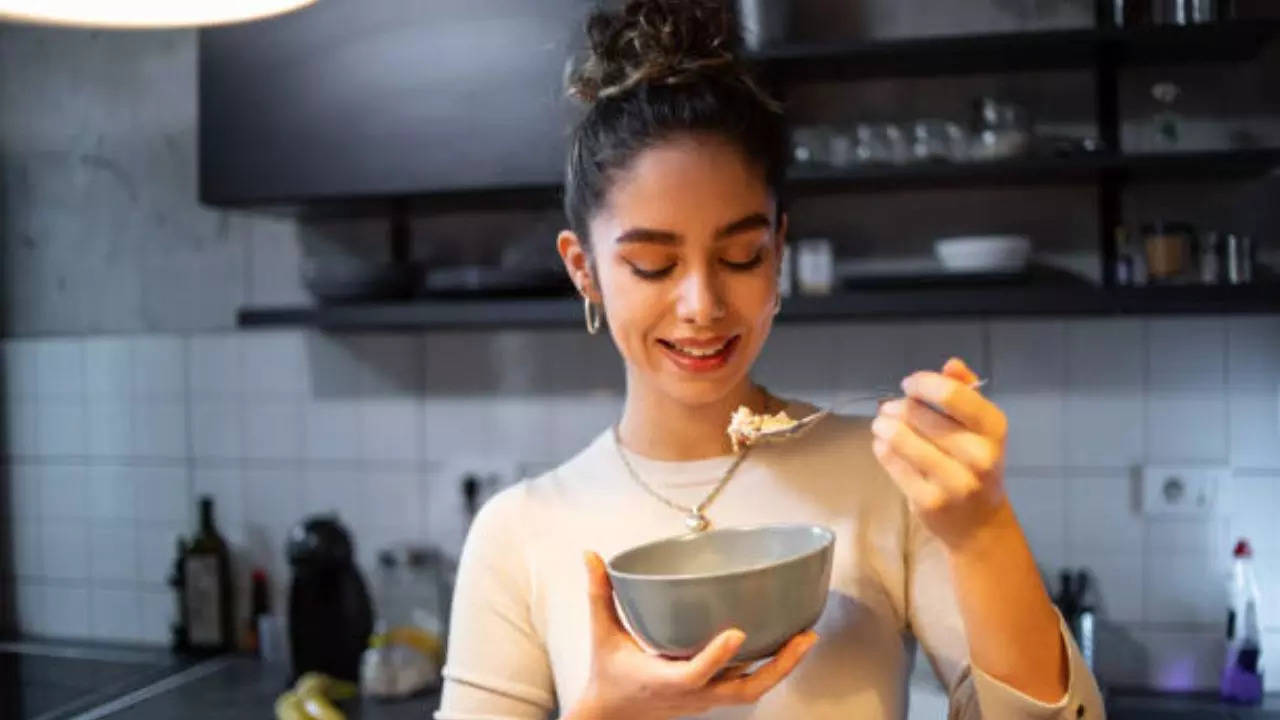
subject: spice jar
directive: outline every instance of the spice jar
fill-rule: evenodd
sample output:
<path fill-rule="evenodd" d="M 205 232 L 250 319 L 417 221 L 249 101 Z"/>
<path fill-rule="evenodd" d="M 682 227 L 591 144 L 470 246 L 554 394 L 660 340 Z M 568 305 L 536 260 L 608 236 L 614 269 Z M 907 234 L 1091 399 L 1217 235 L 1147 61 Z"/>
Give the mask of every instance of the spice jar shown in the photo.
<path fill-rule="evenodd" d="M 1155 223 L 1142 226 L 1148 277 L 1152 282 L 1166 282 L 1176 280 L 1185 275 L 1190 268 L 1190 253 L 1194 242 L 1195 228 L 1185 223 Z"/>

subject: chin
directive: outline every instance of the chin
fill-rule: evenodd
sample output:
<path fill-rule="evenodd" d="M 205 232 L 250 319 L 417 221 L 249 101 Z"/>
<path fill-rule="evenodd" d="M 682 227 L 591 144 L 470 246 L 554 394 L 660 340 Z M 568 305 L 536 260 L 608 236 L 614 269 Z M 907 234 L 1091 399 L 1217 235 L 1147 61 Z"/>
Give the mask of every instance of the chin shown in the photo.
<path fill-rule="evenodd" d="M 743 382 L 746 376 L 746 371 L 721 373 L 716 377 L 701 378 L 675 377 L 667 374 L 659 380 L 658 386 L 665 395 L 685 405 L 698 406 L 713 404 L 721 401 Z"/>

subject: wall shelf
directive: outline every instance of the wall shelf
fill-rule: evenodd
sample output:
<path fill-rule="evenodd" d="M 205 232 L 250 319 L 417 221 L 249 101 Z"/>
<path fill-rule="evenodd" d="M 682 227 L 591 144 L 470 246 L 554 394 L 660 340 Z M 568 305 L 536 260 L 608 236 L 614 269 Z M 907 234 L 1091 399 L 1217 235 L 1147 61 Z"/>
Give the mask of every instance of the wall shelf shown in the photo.
<path fill-rule="evenodd" d="M 1149 65 L 1244 61 L 1256 57 L 1266 45 L 1280 33 L 1280 22 L 1265 20 L 1240 20 L 1193 26 L 1155 26 L 943 36 L 829 44 L 792 44 L 775 46 L 754 54 L 755 61 L 778 79 L 790 82 L 823 80 L 956 75 L 1004 72 L 1091 69 L 1105 53 L 1125 65 Z"/>
<path fill-rule="evenodd" d="M 1078 316 L 1245 313 L 1280 313 L 1280 284 L 1258 284 L 1246 286 L 1165 286 L 1108 289 L 1086 284 L 1034 285 L 1006 285 L 854 291 L 823 297 L 794 297 L 787 300 L 778 321 L 785 324 L 854 320 L 885 320 L 933 317 L 1000 316 Z M 568 297 L 476 300 L 429 300 L 318 307 L 248 308 L 239 312 L 240 327 L 304 326 L 343 331 L 374 330 L 474 330 L 572 328 L 583 324 L 581 302 Z"/>
<path fill-rule="evenodd" d="M 1101 153 L 1070 157 L 1034 157 L 987 163 L 930 164 L 843 169 L 796 166 L 790 173 L 791 191 L 798 196 L 829 193 L 894 191 L 903 189 L 1084 184 L 1096 187 L 1099 258 L 1103 285 L 1034 282 L 980 286 L 910 287 L 850 291 L 828 297 L 798 297 L 788 301 L 779 319 L 782 323 L 987 315 L 994 316 L 1238 313 L 1280 313 L 1280 283 L 1237 287 L 1114 287 L 1114 229 L 1123 222 L 1120 200 L 1127 184 L 1143 182 L 1198 182 L 1260 178 L 1280 168 L 1280 148 L 1140 154 Z M 1256 57 L 1280 35 L 1280 20 L 1243 20 L 1205 25 L 1086 29 L 1040 32 L 917 38 L 831 45 L 788 45 L 771 48 L 754 56 L 771 83 L 783 88 L 796 83 L 837 78 L 904 77 L 1062 69 L 1086 70 L 1094 74 L 1097 138 L 1105 148 L 1120 148 L 1119 75 L 1124 66 L 1245 61 Z M 237 322 L 244 327 L 299 325 L 335 330 L 397 330 L 579 327 L 582 322 L 580 301 L 566 298 L 508 299 L 492 298 L 472 300 L 422 300 L 342 306 L 242 309 Z M 550 184 L 496 191 L 482 191 L 403 197 L 334 198 L 299 204 L 329 212 L 384 215 L 456 207 L 553 207 L 560 199 L 560 187 Z"/>
<path fill-rule="evenodd" d="M 1104 173 L 1135 181 L 1151 180 L 1206 181 L 1263 176 L 1280 167 L 1280 148 L 1249 150 L 1200 151 L 1125 155 L 1097 154 L 1058 158 L 1029 158 L 989 162 L 915 164 L 846 169 L 814 166 L 796 166 L 789 174 L 790 190 L 797 194 L 853 190 L 868 191 L 888 191 L 929 187 L 1018 186 L 1094 182 Z"/>

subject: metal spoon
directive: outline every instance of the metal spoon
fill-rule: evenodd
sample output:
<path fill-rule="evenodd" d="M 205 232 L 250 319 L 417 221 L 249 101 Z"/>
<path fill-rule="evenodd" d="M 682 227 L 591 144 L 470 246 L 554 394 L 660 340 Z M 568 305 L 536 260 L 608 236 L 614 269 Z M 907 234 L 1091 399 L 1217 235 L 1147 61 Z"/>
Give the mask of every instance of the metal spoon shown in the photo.
<path fill-rule="evenodd" d="M 795 421 L 793 425 L 766 431 L 761 431 L 745 439 L 748 446 L 761 441 L 773 442 L 786 440 L 797 437 L 817 423 L 837 410 L 857 402 L 872 400 L 890 400 L 897 396 L 899 389 L 891 388 L 881 388 L 875 393 L 843 398 L 838 402 L 827 408 L 816 411 Z M 969 383 L 969 387 L 976 390 L 987 384 L 987 379 L 981 379 L 973 383 Z"/>

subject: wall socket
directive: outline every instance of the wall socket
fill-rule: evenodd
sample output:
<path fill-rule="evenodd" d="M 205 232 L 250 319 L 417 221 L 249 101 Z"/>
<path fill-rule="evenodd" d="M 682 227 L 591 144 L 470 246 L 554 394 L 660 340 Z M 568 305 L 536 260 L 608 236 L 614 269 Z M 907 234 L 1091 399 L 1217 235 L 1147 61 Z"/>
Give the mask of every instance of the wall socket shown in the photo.
<path fill-rule="evenodd" d="M 1218 487 L 1226 482 L 1229 472 L 1227 468 L 1199 466 L 1166 466 L 1148 465 L 1141 468 L 1142 511 L 1145 516 L 1207 517 L 1213 514 L 1217 501 Z"/>

